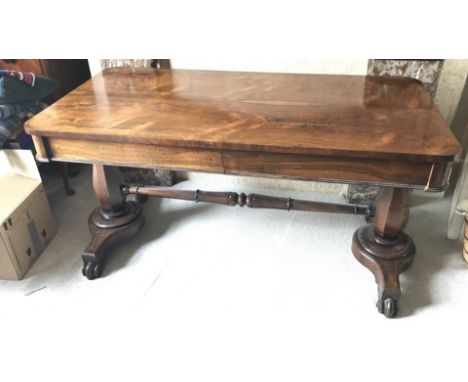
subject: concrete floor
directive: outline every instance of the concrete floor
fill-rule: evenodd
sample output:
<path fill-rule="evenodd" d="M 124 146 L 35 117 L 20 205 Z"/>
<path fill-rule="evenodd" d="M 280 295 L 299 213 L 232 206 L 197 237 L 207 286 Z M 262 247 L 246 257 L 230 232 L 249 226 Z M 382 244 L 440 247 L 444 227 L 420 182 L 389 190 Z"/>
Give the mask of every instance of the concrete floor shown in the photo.
<path fill-rule="evenodd" d="M 2 363 L 13 370 L 23 364 L 24 351 L 31 356 L 22 376 L 47 373 L 49 380 L 76 380 L 118 377 L 128 380 L 197 381 L 320 381 L 349 379 L 359 375 L 360 380 L 430 380 L 465 381 L 468 310 L 468 271 L 461 258 L 461 242 L 445 239 L 450 200 L 419 197 L 413 197 L 410 220 L 407 229 L 418 247 L 414 265 L 400 277 L 403 291 L 399 317 L 393 320 L 384 319 L 375 309 L 376 287 L 371 273 L 356 261 L 350 251 L 352 234 L 364 221 L 358 216 L 266 210 L 199 204 L 173 200 L 151 200 L 143 206 L 147 224 L 136 238 L 114 250 L 109 258 L 102 278 L 90 282 L 81 275 L 81 253 L 89 239 L 87 217 L 96 204 L 91 187 L 89 167 L 71 181 L 77 195 L 66 198 L 57 172 L 46 172 L 44 179 L 51 205 L 59 225 L 58 234 L 22 281 L 0 281 L 0 317 L 4 331 L 2 335 Z M 190 180 L 179 184 L 176 188 L 273 193 L 259 188 L 239 189 L 239 183 L 231 177 L 209 177 L 203 185 Z M 340 197 L 322 193 L 294 192 L 293 197 L 316 200 L 342 201 Z M 287 190 L 276 190 L 273 194 L 290 196 Z"/>

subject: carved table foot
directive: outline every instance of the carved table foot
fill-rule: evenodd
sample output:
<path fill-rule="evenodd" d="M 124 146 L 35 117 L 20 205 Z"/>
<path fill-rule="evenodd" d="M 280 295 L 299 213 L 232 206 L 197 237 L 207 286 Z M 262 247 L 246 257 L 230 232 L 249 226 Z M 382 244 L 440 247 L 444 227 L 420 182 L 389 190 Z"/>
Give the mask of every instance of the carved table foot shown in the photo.
<path fill-rule="evenodd" d="M 376 212 L 374 224 L 368 224 L 358 229 L 353 236 L 352 251 L 357 260 L 372 272 L 378 285 L 378 296 L 377 307 L 379 312 L 384 314 L 388 318 L 395 317 L 398 312 L 398 303 L 401 295 L 399 278 L 399 274 L 411 266 L 415 255 L 415 246 L 411 238 L 402 231 L 407 222 L 409 213 L 408 190 L 402 189 L 384 188 L 379 191 L 376 201 Z"/>
<path fill-rule="evenodd" d="M 140 205 L 135 202 L 127 202 L 124 195 L 122 194 L 120 186 L 122 182 L 121 175 L 116 167 L 104 166 L 100 164 L 93 164 L 93 187 L 100 207 L 95 209 L 91 214 L 89 218 L 88 223 L 92 236 L 92 238 L 82 256 L 83 262 L 83 268 L 82 273 L 90 280 L 100 277 L 102 273 L 105 254 L 107 250 L 119 242 L 129 238 L 138 232 L 144 223 L 144 219 Z"/>
<path fill-rule="evenodd" d="M 117 217 L 111 218 L 102 212 L 100 208 L 96 208 L 89 217 L 88 224 L 92 235 L 92 239 L 84 252 L 82 256 L 83 262 L 83 268 L 82 273 L 90 280 L 100 277 L 102 273 L 105 254 L 109 249 L 120 242 L 130 238 L 140 230 L 144 223 L 144 218 L 142 214 L 141 208 L 136 202 L 130 202 L 126 204 L 126 214 Z"/>
<path fill-rule="evenodd" d="M 375 234 L 373 225 L 369 224 L 358 229 L 355 233 L 353 237 L 352 251 L 357 260 L 372 272 L 378 285 L 378 296 L 377 307 L 379 312 L 390 318 L 396 316 L 398 309 L 398 303 L 401 293 L 399 279 L 399 274 L 411 266 L 415 255 L 415 247 L 411 238 L 403 232 L 393 240 L 386 240 L 381 238 Z"/>

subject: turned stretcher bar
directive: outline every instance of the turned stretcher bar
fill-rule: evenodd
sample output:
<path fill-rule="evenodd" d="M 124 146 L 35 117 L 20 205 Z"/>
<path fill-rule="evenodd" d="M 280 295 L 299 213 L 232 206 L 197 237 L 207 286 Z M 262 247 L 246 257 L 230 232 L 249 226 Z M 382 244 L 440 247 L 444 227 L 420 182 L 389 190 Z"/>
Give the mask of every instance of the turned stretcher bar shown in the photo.
<path fill-rule="evenodd" d="M 276 197 L 252 193 L 250 194 L 231 192 L 213 192 L 198 190 L 177 190 L 153 186 L 122 186 L 122 193 L 126 195 L 132 194 L 192 201 L 197 202 L 205 202 L 221 204 L 232 206 L 238 205 L 242 207 L 245 205 L 251 208 L 264 208 L 318 212 L 344 213 L 351 214 L 366 215 L 366 217 L 373 217 L 372 206 L 352 205 L 347 205 L 299 200 L 288 198 Z"/>

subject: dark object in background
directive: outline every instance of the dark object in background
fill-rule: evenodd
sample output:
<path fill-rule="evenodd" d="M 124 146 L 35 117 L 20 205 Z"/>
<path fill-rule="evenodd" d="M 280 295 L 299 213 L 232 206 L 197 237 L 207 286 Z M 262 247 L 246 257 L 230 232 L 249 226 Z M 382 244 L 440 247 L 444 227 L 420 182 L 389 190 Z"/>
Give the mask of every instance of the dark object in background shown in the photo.
<path fill-rule="evenodd" d="M 40 100 L 50 95 L 59 85 L 58 81 L 45 77 L 35 77 L 34 85 L 30 85 L 17 78 L 8 75 L 0 76 L 0 105 L 15 104 Z"/>
<path fill-rule="evenodd" d="M 45 103 L 37 100 L 33 102 L 29 102 L 12 104 L 0 105 L 0 150 L 4 146 L 7 141 L 14 137 L 16 138 L 23 128 L 23 124 L 25 120 L 30 118 L 47 107 Z M 4 89 L 4 95 L 11 90 L 10 86 Z M 21 94 L 15 94 L 15 98 L 21 97 Z M 4 78 L 0 77 L 0 81 Z"/>
<path fill-rule="evenodd" d="M 58 81 L 44 77 L 37 77 L 34 73 L 17 71 L 6 69 L 0 69 L 0 150 L 8 140 L 8 139 L 22 129 L 23 124 L 25 120 L 32 117 L 48 106 L 39 100 L 49 95 L 58 87 Z"/>
<path fill-rule="evenodd" d="M 58 87 L 50 95 L 41 100 L 50 105 L 83 83 L 91 77 L 88 61 L 87 59 L 0 59 L 0 69 L 5 69 L 23 72 L 31 72 L 38 76 L 48 77 L 58 81 Z M 31 137 L 23 132 L 18 135 L 18 140 L 21 140 L 21 148 L 26 149 L 34 149 Z M 68 187 L 68 177 L 69 171 L 67 162 L 59 164 L 65 168 L 62 170 L 64 185 L 68 195 L 72 195 L 74 191 Z M 77 166 L 75 166 L 72 172 L 77 174 Z"/>
<path fill-rule="evenodd" d="M 60 83 L 52 95 L 42 101 L 50 104 L 56 101 L 91 77 L 87 59 L 69 59 L 65 60 L 61 59 L 0 59 L 0 69 L 6 69 L 25 72 L 32 72 L 37 76 L 41 76 L 51 78 L 56 80 Z"/>

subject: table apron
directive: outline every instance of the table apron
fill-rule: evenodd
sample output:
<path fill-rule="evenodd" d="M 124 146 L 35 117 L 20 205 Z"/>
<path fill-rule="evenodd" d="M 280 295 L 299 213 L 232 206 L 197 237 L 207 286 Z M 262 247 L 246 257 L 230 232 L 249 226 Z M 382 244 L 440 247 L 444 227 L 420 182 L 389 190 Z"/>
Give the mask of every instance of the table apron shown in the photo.
<path fill-rule="evenodd" d="M 109 165 L 205 172 L 226 174 L 330 182 L 371 184 L 410 188 L 424 188 L 428 191 L 441 191 L 446 188 L 450 165 L 446 161 L 441 163 L 361 158 L 347 158 L 341 157 L 225 150 L 216 150 L 149 145 L 120 142 L 109 142 L 33 136 L 37 152 L 37 159 L 41 161 L 58 161 L 88 163 L 101 163 Z"/>

